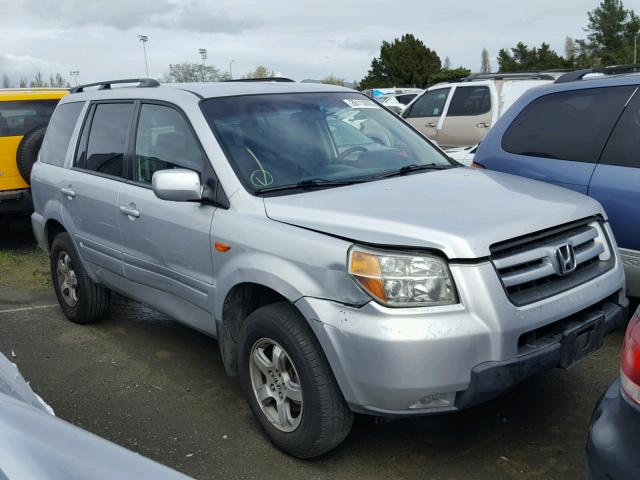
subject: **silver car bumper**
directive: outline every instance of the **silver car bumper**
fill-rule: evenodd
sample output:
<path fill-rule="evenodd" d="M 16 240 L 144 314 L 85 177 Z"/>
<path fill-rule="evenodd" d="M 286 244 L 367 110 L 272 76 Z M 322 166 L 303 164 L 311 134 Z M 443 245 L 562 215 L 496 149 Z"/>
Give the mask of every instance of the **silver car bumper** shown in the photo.
<path fill-rule="evenodd" d="M 469 264 L 451 264 L 451 270 L 460 294 L 460 305 L 420 308 L 388 308 L 372 302 L 358 308 L 316 298 L 302 298 L 296 304 L 313 328 L 332 368 L 346 400 L 354 411 L 380 415 L 420 415 L 461 409 L 493 397 L 531 374 L 560 364 L 562 352 L 558 332 L 548 326 L 565 328 L 601 312 L 604 335 L 624 322 L 628 303 L 624 295 L 624 273 L 619 256 L 614 267 L 600 276 L 568 291 L 522 307 L 517 307 L 510 303 L 491 263 Z M 522 335 L 534 331 L 541 333 L 533 345 Z"/>

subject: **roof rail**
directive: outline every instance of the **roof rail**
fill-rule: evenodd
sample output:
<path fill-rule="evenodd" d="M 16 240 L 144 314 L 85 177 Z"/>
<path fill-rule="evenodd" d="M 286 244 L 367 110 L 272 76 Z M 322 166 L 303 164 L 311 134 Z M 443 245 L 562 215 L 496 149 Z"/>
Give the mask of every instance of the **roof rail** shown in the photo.
<path fill-rule="evenodd" d="M 93 87 L 97 86 L 99 90 L 111 89 L 111 86 L 115 84 L 119 84 L 138 83 L 138 88 L 151 87 L 157 87 L 161 85 L 157 80 L 149 78 L 142 78 L 140 79 L 127 79 L 115 80 L 86 84 L 73 87 L 70 91 L 71 94 L 83 92 L 85 88 L 89 87 Z"/>
<path fill-rule="evenodd" d="M 554 81 L 557 83 L 565 83 L 580 80 L 582 80 L 587 74 L 596 73 L 607 75 L 626 73 L 640 72 L 640 64 L 624 64 L 622 65 L 615 65 L 603 67 L 590 68 L 571 71 L 563 75 Z"/>
<path fill-rule="evenodd" d="M 234 79 L 222 80 L 225 82 L 296 82 L 290 78 L 282 77 L 264 77 L 262 78 L 252 78 Z"/>
<path fill-rule="evenodd" d="M 477 74 L 472 75 L 455 80 L 461 82 L 468 82 L 480 80 L 504 80 L 515 79 L 519 80 L 530 79 L 551 80 L 555 80 L 554 76 L 548 73 L 540 72 L 514 72 L 512 73 L 499 73 Z"/>

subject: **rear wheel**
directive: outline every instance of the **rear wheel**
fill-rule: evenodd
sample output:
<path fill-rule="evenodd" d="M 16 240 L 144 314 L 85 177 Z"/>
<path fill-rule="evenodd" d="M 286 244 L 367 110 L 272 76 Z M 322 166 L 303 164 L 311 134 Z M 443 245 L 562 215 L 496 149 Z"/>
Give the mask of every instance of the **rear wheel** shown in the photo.
<path fill-rule="evenodd" d="M 67 233 L 60 233 L 55 238 L 52 244 L 50 254 L 52 279 L 57 297 L 61 308 L 68 319 L 76 323 L 88 323 L 99 319 L 108 311 L 110 303 L 110 291 L 92 281 L 84 270 L 80 259 L 70 238 Z"/>
<path fill-rule="evenodd" d="M 44 137 L 46 130 L 46 126 L 33 129 L 24 136 L 18 148 L 16 156 L 17 166 L 20 174 L 26 183 L 30 183 L 30 177 L 32 168 L 37 159 Z"/>
<path fill-rule="evenodd" d="M 318 456 L 338 446 L 349 433 L 353 420 L 353 415 L 343 397 L 322 350 L 309 326 L 297 310 L 285 301 L 258 308 L 246 319 L 241 331 L 239 355 L 240 378 L 244 392 L 252 410 L 271 442 L 284 452 L 299 458 L 309 458 Z"/>

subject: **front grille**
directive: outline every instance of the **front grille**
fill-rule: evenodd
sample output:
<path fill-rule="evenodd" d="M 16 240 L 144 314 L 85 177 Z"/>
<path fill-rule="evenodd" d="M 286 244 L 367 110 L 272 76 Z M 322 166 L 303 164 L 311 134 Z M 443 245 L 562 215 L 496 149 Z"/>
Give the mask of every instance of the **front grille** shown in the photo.
<path fill-rule="evenodd" d="M 604 228 L 600 219 L 594 217 L 493 245 L 491 249 L 491 259 L 511 302 L 519 306 L 534 302 L 572 288 L 596 277 L 613 267 L 615 260 Z M 564 271 L 557 249 L 568 248 L 573 250 L 574 268 Z"/>

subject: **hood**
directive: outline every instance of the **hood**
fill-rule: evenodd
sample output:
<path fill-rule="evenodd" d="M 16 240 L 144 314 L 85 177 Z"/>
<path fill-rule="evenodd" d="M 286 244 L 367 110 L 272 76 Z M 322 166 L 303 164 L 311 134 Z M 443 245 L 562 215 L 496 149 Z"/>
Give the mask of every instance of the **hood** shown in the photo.
<path fill-rule="evenodd" d="M 274 220 L 364 243 L 385 246 L 401 246 L 439 249 L 449 258 L 477 258 L 489 256 L 489 248 L 492 244 L 597 214 L 605 215 L 602 208 L 597 202 L 582 194 L 541 182 L 493 171 L 463 168 L 430 171 L 366 183 L 283 196 L 264 198 L 267 216 Z"/>

